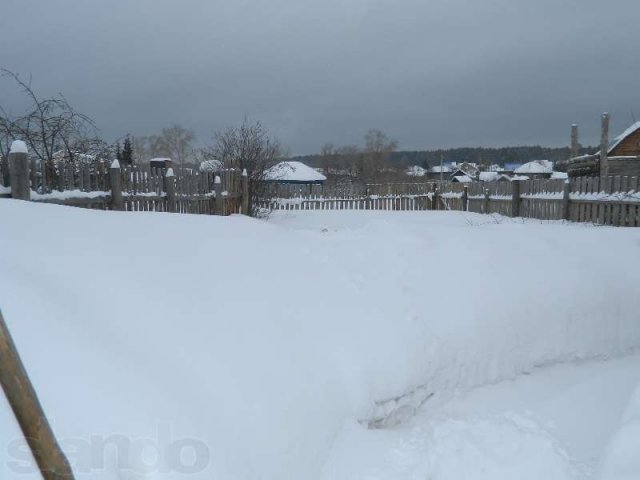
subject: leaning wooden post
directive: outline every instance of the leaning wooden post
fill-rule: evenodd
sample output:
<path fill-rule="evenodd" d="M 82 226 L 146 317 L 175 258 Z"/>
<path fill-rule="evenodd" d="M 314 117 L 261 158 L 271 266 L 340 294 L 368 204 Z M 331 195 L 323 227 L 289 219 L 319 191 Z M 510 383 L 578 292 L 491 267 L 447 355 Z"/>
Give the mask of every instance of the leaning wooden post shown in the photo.
<path fill-rule="evenodd" d="M 468 209 L 468 186 L 464 184 L 461 200 L 462 198 L 462 211 L 467 211 Z"/>
<path fill-rule="evenodd" d="M 600 177 L 603 178 L 609 175 L 608 152 L 609 144 L 608 140 L 609 120 L 609 113 L 603 113 L 601 121 L 601 130 L 600 153 Z"/>
<path fill-rule="evenodd" d="M 514 180 L 511 182 L 512 188 L 512 202 L 511 217 L 518 217 L 520 214 L 520 180 Z"/>
<path fill-rule="evenodd" d="M 30 167 L 28 157 L 28 150 L 26 145 L 23 141 L 15 140 L 11 145 L 8 162 L 9 166 L 11 193 L 13 199 L 30 200 Z"/>
<path fill-rule="evenodd" d="M 73 480 L 73 473 L 67 460 L 56 440 L 15 346 L 1 312 L 0 313 L 0 383 L 41 473 L 45 480 Z"/>
<path fill-rule="evenodd" d="M 167 211 L 174 214 L 177 210 L 176 185 L 174 172 L 172 168 L 167 168 L 165 175 L 165 185 L 167 204 Z"/>
<path fill-rule="evenodd" d="M 122 192 L 122 179 L 120 166 L 119 162 L 116 158 L 112 163 L 109 169 L 109 175 L 111 187 L 111 209 L 120 211 L 124 210 L 124 206 Z"/>
<path fill-rule="evenodd" d="M 215 202 L 216 208 L 216 215 L 223 215 L 224 204 L 224 200 L 222 192 L 222 185 L 220 177 L 216 175 L 214 181 Z"/>
<path fill-rule="evenodd" d="M 243 168 L 242 175 L 242 213 L 245 215 L 249 215 L 249 180 L 247 170 Z"/>
<path fill-rule="evenodd" d="M 571 184 L 568 178 L 563 185 L 563 204 L 562 202 L 563 208 L 563 220 L 569 220 L 570 210 L 570 200 Z"/>

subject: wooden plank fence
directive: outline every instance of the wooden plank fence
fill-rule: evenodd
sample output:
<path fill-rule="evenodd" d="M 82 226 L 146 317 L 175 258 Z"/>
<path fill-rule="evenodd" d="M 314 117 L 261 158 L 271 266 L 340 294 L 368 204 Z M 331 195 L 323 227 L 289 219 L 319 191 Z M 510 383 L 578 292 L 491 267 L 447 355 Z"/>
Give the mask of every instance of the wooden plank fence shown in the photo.
<path fill-rule="evenodd" d="M 248 213 L 249 200 L 248 177 L 237 169 L 226 169 L 219 172 L 201 172 L 189 169 L 159 169 L 136 165 L 120 166 L 117 161 L 108 166 L 105 162 L 81 163 L 61 163 L 54 166 L 46 166 L 44 162 L 36 163 L 22 153 L 11 153 L 9 162 L 1 164 L 0 181 L 0 197 L 10 197 L 27 199 L 38 202 L 59 204 L 93 209 L 108 210 L 166 212 L 218 215 L 229 215 L 235 213 Z M 26 175 L 15 177 L 14 172 L 22 171 Z"/>
<path fill-rule="evenodd" d="M 361 195 L 330 197 L 318 195 L 287 198 L 272 198 L 259 201 L 258 206 L 271 210 L 381 210 L 404 211 L 443 210 L 462 211 L 546 220 L 568 220 L 576 222 L 588 222 L 601 225 L 626 226 L 640 226 L 640 178 L 633 176 L 610 176 L 601 178 L 595 177 L 578 177 L 570 180 L 554 179 L 542 179 L 507 182 L 477 182 L 469 184 L 426 182 L 409 194 L 403 189 L 394 190 L 394 184 L 376 186 L 375 192 Z"/>

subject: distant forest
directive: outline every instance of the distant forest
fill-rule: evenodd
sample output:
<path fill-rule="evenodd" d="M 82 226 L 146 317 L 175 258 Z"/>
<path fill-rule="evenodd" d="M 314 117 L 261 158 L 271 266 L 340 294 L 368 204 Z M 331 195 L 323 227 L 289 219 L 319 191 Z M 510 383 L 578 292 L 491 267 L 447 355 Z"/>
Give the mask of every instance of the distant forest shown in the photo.
<path fill-rule="evenodd" d="M 441 159 L 446 163 L 455 162 L 474 162 L 480 164 L 497 164 L 503 166 L 510 163 L 525 163 L 532 160 L 543 159 L 554 161 L 566 159 L 571 155 L 568 147 L 555 148 L 538 146 L 517 146 L 515 147 L 487 148 L 479 147 L 470 147 L 421 151 L 395 151 L 390 154 L 390 162 L 398 167 L 417 165 L 427 168 L 440 165 Z M 315 154 L 295 157 L 291 160 L 297 160 L 314 167 L 322 167 L 323 158 L 322 154 Z M 595 147 L 581 147 L 580 154 L 593 153 L 599 148 Z"/>

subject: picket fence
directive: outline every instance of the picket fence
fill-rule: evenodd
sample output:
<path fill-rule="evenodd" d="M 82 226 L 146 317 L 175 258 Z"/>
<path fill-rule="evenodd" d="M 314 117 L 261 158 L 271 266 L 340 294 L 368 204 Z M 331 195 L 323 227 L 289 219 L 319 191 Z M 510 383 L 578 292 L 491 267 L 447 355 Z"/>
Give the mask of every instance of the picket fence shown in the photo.
<path fill-rule="evenodd" d="M 414 186 L 412 193 L 405 193 L 407 186 L 400 184 L 394 188 L 394 184 L 376 187 L 379 193 L 338 197 L 325 197 L 319 195 L 264 199 L 258 202 L 260 207 L 271 210 L 394 210 L 398 211 L 437 210 L 467 211 L 484 214 L 497 214 L 512 217 L 520 217 L 544 220 L 566 220 L 616 226 L 640 226 L 640 205 L 639 178 L 634 176 L 612 176 L 603 178 L 593 177 L 580 177 L 569 180 L 555 179 L 541 179 L 520 181 L 478 182 L 469 184 L 426 182 L 419 188 Z"/>
<path fill-rule="evenodd" d="M 224 215 L 248 212 L 248 179 L 238 170 L 228 169 L 217 172 L 201 172 L 189 169 L 176 169 L 154 168 L 142 165 L 127 165 L 122 167 L 116 162 L 109 165 L 103 162 L 49 165 L 22 160 L 13 164 L 15 170 L 23 168 L 22 175 L 12 175 L 10 162 L 6 162 L 0 176 L 5 188 L 0 187 L 0 197 L 11 197 L 27 199 L 38 202 L 59 204 L 93 209 L 110 210 L 188 213 L 195 214 Z M 17 189 L 13 184 L 10 189 L 8 183 L 20 184 Z"/>

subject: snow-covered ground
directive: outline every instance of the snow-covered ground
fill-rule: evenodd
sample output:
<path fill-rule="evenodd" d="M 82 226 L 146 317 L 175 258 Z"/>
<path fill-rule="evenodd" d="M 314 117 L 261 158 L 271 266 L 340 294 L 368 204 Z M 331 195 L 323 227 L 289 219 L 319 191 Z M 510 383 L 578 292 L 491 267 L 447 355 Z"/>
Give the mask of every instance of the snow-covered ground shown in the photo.
<path fill-rule="evenodd" d="M 632 465 L 637 413 L 630 395 L 640 379 L 639 341 L 640 230 L 522 221 L 451 212 L 304 212 L 276 215 L 266 222 L 245 218 L 92 211 L 0 199 L 0 305 L 45 407 L 79 478 L 308 479 L 430 479 L 596 478 L 601 460 L 604 479 Z M 26 473 L 19 432 L 6 405 L 0 408 L 0 478 L 37 478 L 36 472 Z"/>

